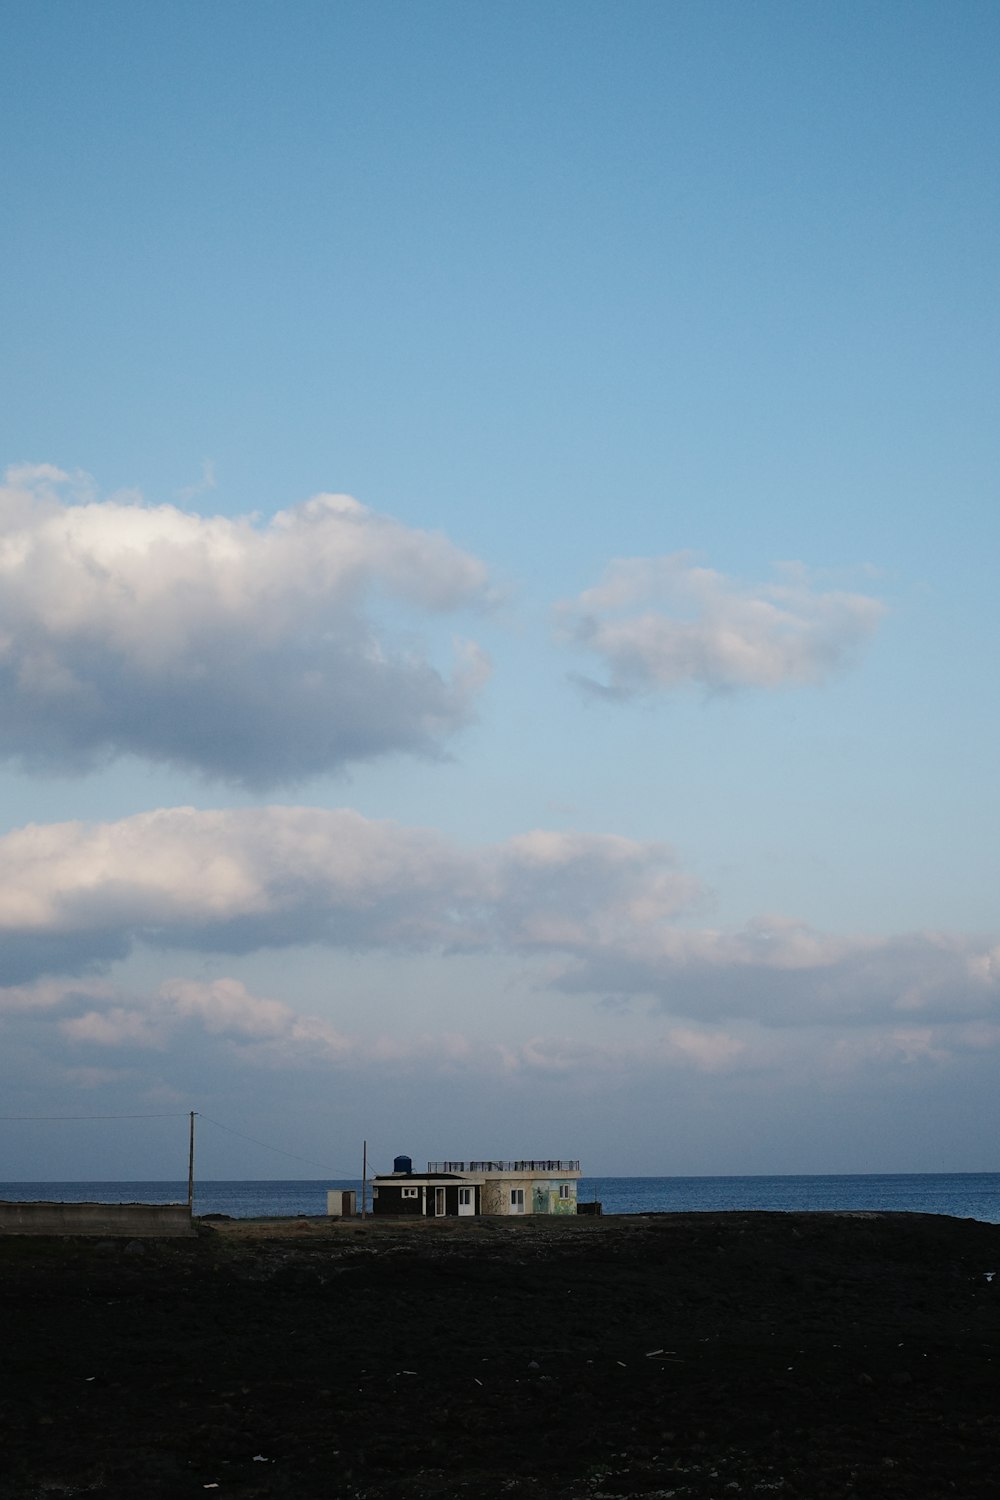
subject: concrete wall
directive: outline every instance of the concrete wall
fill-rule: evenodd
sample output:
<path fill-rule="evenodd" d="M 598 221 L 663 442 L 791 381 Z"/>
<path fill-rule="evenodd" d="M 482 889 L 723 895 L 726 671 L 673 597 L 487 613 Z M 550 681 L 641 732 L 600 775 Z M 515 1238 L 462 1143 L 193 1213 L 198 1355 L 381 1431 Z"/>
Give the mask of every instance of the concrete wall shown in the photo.
<path fill-rule="evenodd" d="M 190 1210 L 186 1204 L 126 1204 L 1 1201 L 0 1206 L 0 1235 L 75 1235 L 124 1236 L 132 1238 L 190 1236 L 194 1234 Z"/>

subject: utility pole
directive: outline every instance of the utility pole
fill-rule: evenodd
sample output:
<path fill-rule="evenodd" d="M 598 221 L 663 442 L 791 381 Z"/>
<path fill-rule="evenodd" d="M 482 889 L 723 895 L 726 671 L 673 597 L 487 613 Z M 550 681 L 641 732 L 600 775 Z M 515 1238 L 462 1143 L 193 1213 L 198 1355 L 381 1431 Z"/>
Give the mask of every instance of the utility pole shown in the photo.
<path fill-rule="evenodd" d="M 194 1186 L 194 1160 L 195 1138 L 195 1112 L 191 1110 L 189 1121 L 189 1146 L 188 1169 L 188 1205 L 189 1211 L 193 1212 Z"/>
<path fill-rule="evenodd" d="M 364 1221 L 367 1216 L 367 1142 L 366 1139 L 363 1143 L 363 1167 L 362 1190 L 362 1207 L 361 1216 Z"/>

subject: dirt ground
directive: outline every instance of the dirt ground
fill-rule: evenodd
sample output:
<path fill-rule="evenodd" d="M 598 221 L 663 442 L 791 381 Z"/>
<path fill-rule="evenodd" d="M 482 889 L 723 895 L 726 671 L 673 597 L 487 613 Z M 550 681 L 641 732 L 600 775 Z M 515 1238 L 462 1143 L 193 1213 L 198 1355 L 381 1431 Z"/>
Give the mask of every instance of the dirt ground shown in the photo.
<path fill-rule="evenodd" d="M 934 1216 L 730 1213 L 539 1220 L 212 1223 L 187 1241 L 0 1239 L 2 1318 L 0 1497 L 145 1497 L 486 1497 L 589 1500 L 624 1496 L 868 1500 L 1000 1497 L 1000 1227 Z"/>

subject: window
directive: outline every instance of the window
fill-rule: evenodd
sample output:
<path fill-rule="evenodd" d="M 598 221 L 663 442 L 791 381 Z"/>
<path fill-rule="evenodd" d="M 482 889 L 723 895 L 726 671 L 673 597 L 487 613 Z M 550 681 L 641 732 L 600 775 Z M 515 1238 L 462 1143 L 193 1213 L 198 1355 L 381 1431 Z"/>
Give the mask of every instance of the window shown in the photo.
<path fill-rule="evenodd" d="M 467 1206 L 471 1205 L 471 1188 L 460 1188 L 458 1191 L 458 1201 L 460 1206 Z"/>
<path fill-rule="evenodd" d="M 402 1198 L 407 1199 L 416 1199 L 419 1195 L 419 1189 L 412 1187 L 402 1187 L 401 1192 Z"/>
<path fill-rule="evenodd" d="M 562 1200 L 567 1200 L 571 1197 L 571 1192 L 569 1184 L 559 1184 L 559 1198 Z"/>

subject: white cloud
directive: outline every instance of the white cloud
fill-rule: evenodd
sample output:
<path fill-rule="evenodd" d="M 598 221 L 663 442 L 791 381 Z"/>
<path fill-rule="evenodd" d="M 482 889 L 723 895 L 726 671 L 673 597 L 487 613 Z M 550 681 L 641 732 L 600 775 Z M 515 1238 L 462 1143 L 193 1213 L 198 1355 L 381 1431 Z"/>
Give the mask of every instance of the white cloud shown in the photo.
<path fill-rule="evenodd" d="M 506 1071 L 584 1076 L 613 1073 L 627 1074 L 674 1069 L 698 1073 L 732 1072 L 744 1065 L 757 1066 L 758 1062 L 744 1039 L 722 1029 L 673 1026 L 656 1033 L 642 1041 L 588 1041 L 575 1037 L 536 1036 L 518 1045 L 503 1045 L 498 1048 Z"/>
<path fill-rule="evenodd" d="M 61 1032 L 70 1042 L 104 1047 L 163 1051 L 172 1040 L 176 1046 L 185 1029 L 191 1026 L 203 1034 L 266 1053 L 269 1060 L 293 1063 L 298 1059 L 312 1062 L 337 1060 L 348 1054 L 354 1046 L 340 1031 L 319 1017 L 301 1015 L 285 1002 L 253 995 L 241 981 L 229 977 L 205 982 L 179 978 L 166 981 L 152 998 L 95 1006 L 59 1021 Z M 74 997 L 66 993 L 63 1004 L 72 1003 Z"/>
<path fill-rule="evenodd" d="M 236 1034 L 254 1038 L 269 1038 L 282 1035 L 294 1026 L 297 1017 L 290 1007 L 278 1001 L 256 998 L 249 993 L 241 982 L 233 979 L 221 979 L 211 982 L 199 982 L 178 979 L 167 982 L 161 989 L 161 997 L 170 1002 L 178 1018 L 195 1018 L 210 1032 Z"/>
<path fill-rule="evenodd" d="M 92 1010 L 62 1022 L 62 1030 L 69 1039 L 79 1042 L 95 1043 L 103 1046 L 160 1047 L 164 1045 L 163 1028 L 157 1025 L 155 1018 L 141 1011 L 121 1006 L 114 1006 L 104 1011 Z"/>
<path fill-rule="evenodd" d="M 740 1017 L 773 1026 L 959 1023 L 996 1020 L 1000 1011 L 1000 946 L 968 935 L 926 932 L 890 936 L 825 934 L 782 916 L 763 917 L 729 932 L 691 925 L 705 899 L 697 882 L 678 867 L 668 846 L 611 836 L 537 831 L 495 846 L 464 849 L 425 829 L 369 820 L 350 810 L 270 807 L 213 811 L 165 809 L 109 823 L 30 826 L 0 837 L 0 980 L 15 987 L 46 973 L 77 973 L 126 955 L 137 944 L 231 953 L 315 943 L 357 951 L 429 952 L 490 951 L 541 961 L 538 982 L 553 990 L 605 998 L 646 996 L 667 1014 L 712 1023 Z M 285 1035 L 287 1016 L 224 986 L 205 990 L 180 988 L 169 997 L 177 1010 L 222 1030 L 238 1022 L 248 1035 Z"/>
<path fill-rule="evenodd" d="M 210 492 L 217 487 L 217 482 L 214 463 L 211 459 L 207 458 L 202 461 L 200 478 L 195 482 L 181 488 L 177 493 L 177 498 L 182 505 L 187 505 L 200 496 Z"/>
<path fill-rule="evenodd" d="M 603 663 L 607 682 L 584 679 L 586 685 L 609 696 L 622 697 L 668 691 L 692 682 L 714 690 L 748 687 L 768 688 L 819 683 L 852 662 L 873 634 L 886 609 L 883 603 L 867 595 L 815 589 L 806 571 L 798 565 L 783 565 L 776 582 L 749 587 L 710 569 L 697 566 L 688 553 L 677 553 L 658 557 L 614 560 L 597 586 L 558 606 L 558 620 L 570 644 L 595 654 Z"/>
<path fill-rule="evenodd" d="M 105 981 L 75 982 L 68 986 L 65 980 L 45 979 L 29 984 L 0 987 L 0 1017 L 21 1014 L 33 1015 L 61 1009 L 71 1000 L 106 1000 L 114 994 L 113 987 Z"/>
<path fill-rule="evenodd" d="M 412 637 L 378 622 L 381 604 L 427 616 L 485 604 L 489 596 L 485 567 L 440 535 L 413 530 L 342 495 L 324 494 L 278 514 L 265 526 L 252 517 L 200 517 L 169 505 L 147 506 L 136 495 L 98 500 L 84 480 L 45 465 L 10 468 L 0 492 L 0 687 L 6 708 L 0 728 L 0 755 L 27 769 L 86 769 L 121 754 L 132 754 L 257 787 L 273 786 L 395 751 L 432 754 L 471 717 L 473 700 L 489 669 L 481 652 L 471 643 L 460 643 L 448 677 Z"/>

